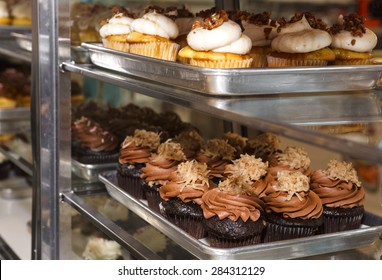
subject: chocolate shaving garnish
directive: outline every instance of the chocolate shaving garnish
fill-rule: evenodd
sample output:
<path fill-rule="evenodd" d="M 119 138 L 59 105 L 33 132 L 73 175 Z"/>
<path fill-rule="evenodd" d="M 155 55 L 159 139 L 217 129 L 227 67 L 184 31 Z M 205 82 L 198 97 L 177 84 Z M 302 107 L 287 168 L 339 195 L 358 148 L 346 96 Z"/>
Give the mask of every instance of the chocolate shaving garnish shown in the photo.
<path fill-rule="evenodd" d="M 217 12 L 217 8 L 216 7 L 212 7 L 212 8 L 205 10 L 199 11 L 201 12 L 196 13 L 196 17 L 200 17 L 204 19 L 209 17 L 215 13 Z"/>
<path fill-rule="evenodd" d="M 227 12 L 225 12 L 224 9 L 213 14 L 209 17 L 204 19 L 202 23 L 198 20 L 195 21 L 192 27 L 192 29 L 194 29 L 198 27 L 201 27 L 205 29 L 211 30 L 220 26 L 229 19 L 228 16 Z"/>
<path fill-rule="evenodd" d="M 147 14 L 145 13 L 155 12 L 160 14 L 164 14 L 165 12 L 165 10 L 161 7 L 156 5 L 152 5 L 150 6 L 149 6 L 144 9 L 144 13 Z"/>
<path fill-rule="evenodd" d="M 353 37 L 362 37 L 365 32 L 366 34 L 365 21 L 365 17 L 363 17 L 363 16 L 353 13 L 346 16 L 343 16 L 343 20 L 342 22 L 338 22 L 331 27 L 329 29 L 330 34 L 333 35 L 340 33 L 342 30 L 349 31 Z"/>

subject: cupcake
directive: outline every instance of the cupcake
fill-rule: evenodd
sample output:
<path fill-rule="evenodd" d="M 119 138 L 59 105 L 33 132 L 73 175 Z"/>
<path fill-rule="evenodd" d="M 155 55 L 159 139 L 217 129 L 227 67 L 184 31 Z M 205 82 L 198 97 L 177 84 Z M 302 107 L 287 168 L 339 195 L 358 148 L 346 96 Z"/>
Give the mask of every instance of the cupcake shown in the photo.
<path fill-rule="evenodd" d="M 207 191 L 202 197 L 203 203 L 201 206 L 203 210 L 204 219 L 203 223 L 205 228 L 210 246 L 221 248 L 229 248 L 257 244 L 261 242 L 264 229 L 266 224 L 264 214 L 264 204 L 253 192 L 251 185 L 243 175 L 232 175 L 219 183 L 218 187 Z"/>
<path fill-rule="evenodd" d="M 280 139 L 276 136 L 270 133 L 263 133 L 253 138 L 248 140 L 246 145 L 244 148 L 244 152 L 248 154 L 253 155 L 257 157 L 262 159 L 265 162 L 269 161 L 270 157 L 277 152 L 280 152 Z"/>
<path fill-rule="evenodd" d="M 80 119 L 76 119 L 72 124 L 72 151 L 73 157 L 82 163 L 87 164 L 91 164 L 112 163 L 117 161 L 119 155 L 118 150 L 119 143 L 117 137 L 102 127 L 97 122 L 85 117 L 81 117 Z"/>
<path fill-rule="evenodd" d="M 335 54 L 335 59 L 334 64 L 339 65 L 355 65 L 372 64 L 372 51 L 377 44 L 377 37 L 374 32 L 365 26 L 365 17 L 355 14 L 351 14 L 346 16 L 340 15 L 338 18 L 337 23 L 332 26 L 329 30 L 332 37 L 332 42 L 331 47 Z"/>
<path fill-rule="evenodd" d="M 82 257 L 86 260 L 113 260 L 122 259 L 122 247 L 116 241 L 112 240 L 103 237 L 93 236 L 95 237 L 90 237 L 86 245 L 84 252 L 82 253 Z"/>
<path fill-rule="evenodd" d="M 22 0 L 10 6 L 11 18 L 11 23 L 12 25 L 21 26 L 32 26 L 32 22 L 31 1 L 27 0 Z"/>
<path fill-rule="evenodd" d="M 323 66 L 327 65 L 329 61 L 333 61 L 335 58 L 334 52 L 329 47 L 333 41 L 327 30 L 326 24 L 321 20 L 316 18 L 310 13 L 302 13 L 294 15 L 289 22 L 279 20 L 278 35 L 272 40 L 271 44 L 272 52 L 266 56 L 269 67 L 307 66 Z"/>
<path fill-rule="evenodd" d="M 267 67 L 267 55 L 272 51 L 271 46 L 271 40 L 277 36 L 277 22 L 271 19 L 271 14 L 268 12 L 258 13 L 258 14 L 241 11 L 232 15 L 234 18 L 233 19 L 237 18 L 241 24 L 244 30 L 243 33 L 251 39 L 252 43 L 252 47 L 250 51 L 250 56 L 253 58 L 251 67 Z"/>
<path fill-rule="evenodd" d="M 99 31 L 102 41 L 104 47 L 113 49 L 125 52 L 129 52 L 129 43 L 127 42 L 127 38 L 131 31 L 131 27 L 130 26 L 135 17 L 136 16 L 128 12 L 125 8 L 120 7 L 116 7 L 112 9 L 113 16 L 109 19 L 103 22 L 102 26 Z"/>
<path fill-rule="evenodd" d="M 196 157 L 197 161 L 202 163 L 206 163 L 210 172 L 210 178 L 217 184 L 218 182 L 226 177 L 224 173 L 225 171 L 226 165 L 231 163 L 231 162 L 235 157 L 236 152 L 235 148 L 228 144 L 226 140 L 215 138 L 217 139 L 212 139 L 208 140 L 206 144 L 200 150 Z"/>
<path fill-rule="evenodd" d="M 187 130 L 180 133 L 174 138 L 174 142 L 180 143 L 187 160 L 190 160 L 195 159 L 202 145 L 203 139 L 202 137 L 197 131 L 193 130 Z"/>
<path fill-rule="evenodd" d="M 309 181 L 310 178 L 298 171 L 291 171 L 283 170 L 278 172 L 276 180 L 270 181 L 265 191 L 265 195 L 261 198 L 265 203 L 266 216 L 267 220 L 267 228 L 265 236 L 265 242 L 269 242 L 304 237 L 311 236 L 316 234 L 323 221 L 322 216 L 323 208 L 321 200 L 317 194 L 310 190 Z"/>
<path fill-rule="evenodd" d="M 247 68 L 251 66 L 252 59 L 249 54 L 252 44 L 250 38 L 242 33 L 240 25 L 229 19 L 227 14 L 224 10 L 216 12 L 203 20 L 195 20 L 192 29 L 187 36 L 187 46 L 181 49 L 178 54 L 182 59 L 187 59 L 189 64 L 196 66 L 214 68 Z"/>
<path fill-rule="evenodd" d="M 9 14 L 8 5 L 7 6 L 7 1 L 0 1 L 0 25 L 9 25 L 11 21 Z"/>
<path fill-rule="evenodd" d="M 17 103 L 17 101 L 13 94 L 12 94 L 4 84 L 0 82 L 0 108 L 12 108 L 16 107 Z"/>
<path fill-rule="evenodd" d="M 288 146 L 282 151 L 277 152 L 269 158 L 269 166 L 268 175 L 276 178 L 278 172 L 282 170 L 295 171 L 299 171 L 305 175 L 309 177 L 312 171 L 310 165 L 311 161 L 307 152 L 302 147 Z"/>
<path fill-rule="evenodd" d="M 177 37 L 179 33 L 178 27 L 173 20 L 166 16 L 155 11 L 145 14 L 141 17 L 134 20 L 131 24 L 132 31 L 129 35 L 127 40 L 130 44 L 130 53 L 161 59 L 172 61 L 176 60 L 178 49 L 179 51 L 179 45 L 174 41 Z"/>
<path fill-rule="evenodd" d="M 335 160 L 330 160 L 326 169 L 320 169 L 315 171 L 311 176 L 311 188 L 321 199 L 324 209 L 323 215 L 324 217 L 324 223 L 320 229 L 320 233 L 329 233 L 359 228 L 364 214 L 364 205 L 365 191 L 361 185 L 356 172 L 351 163 L 342 162 Z"/>
<path fill-rule="evenodd" d="M 170 179 L 171 173 L 176 172 L 177 167 L 181 162 L 186 161 L 186 157 L 184 153 L 180 144 L 169 140 L 159 145 L 156 153 L 151 156 L 145 167 L 141 168 L 142 172 L 141 178 L 145 179 L 144 186 L 144 190 L 149 207 L 155 211 L 160 212 L 159 205 L 162 201 L 160 197 L 159 192 L 160 187 L 166 184 Z"/>
<path fill-rule="evenodd" d="M 159 189 L 160 196 L 163 200 L 162 204 L 163 208 L 164 214 L 170 221 L 197 239 L 202 239 L 205 235 L 204 227 L 202 223 L 203 219 L 203 213 L 200 205 L 203 203 L 202 196 L 210 187 L 207 165 L 204 163 L 199 163 L 195 160 L 190 161 L 186 161 L 179 164 L 176 171 L 171 176 L 169 181 Z"/>
<path fill-rule="evenodd" d="M 242 154 L 243 154 L 244 147 L 246 146 L 248 139 L 247 137 L 244 137 L 236 133 L 228 132 L 222 136 L 222 139 L 227 141 L 228 144 L 235 148 L 236 152 L 235 153 L 235 158 L 241 157 L 239 156 Z"/>
<path fill-rule="evenodd" d="M 120 154 L 117 166 L 117 176 L 119 187 L 125 190 L 133 196 L 138 199 L 144 198 L 143 179 L 141 178 L 142 172 L 141 170 L 149 160 L 151 153 L 155 152 L 160 143 L 160 137 L 158 133 L 153 132 L 149 132 L 145 130 L 140 130 L 136 129 L 133 136 L 127 136 L 123 142 L 120 149 Z"/>

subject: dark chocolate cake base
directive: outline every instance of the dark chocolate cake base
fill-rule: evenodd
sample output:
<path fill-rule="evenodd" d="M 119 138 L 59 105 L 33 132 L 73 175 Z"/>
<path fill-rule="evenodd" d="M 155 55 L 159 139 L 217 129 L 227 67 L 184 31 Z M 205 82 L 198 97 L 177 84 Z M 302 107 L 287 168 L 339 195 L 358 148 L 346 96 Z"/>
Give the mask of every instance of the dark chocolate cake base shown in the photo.
<path fill-rule="evenodd" d="M 162 207 L 163 205 L 165 215 L 169 221 L 170 221 L 188 233 L 196 239 L 200 239 L 205 237 L 205 232 L 202 221 L 204 219 L 202 210 L 200 206 L 194 202 L 190 202 L 186 203 L 181 200 L 177 198 L 173 198 L 162 202 Z"/>
<path fill-rule="evenodd" d="M 131 168 L 131 165 L 125 164 L 119 164 L 118 162 L 117 167 L 117 176 L 118 186 L 134 197 L 138 199 L 145 199 L 143 187 L 144 181 L 141 177 L 142 173 L 140 169 L 141 165 L 134 165 L 134 168 Z"/>
<path fill-rule="evenodd" d="M 208 241 L 212 247 L 226 248 L 230 248 L 251 245 L 261 243 L 262 239 L 263 231 L 265 227 L 265 223 L 263 219 L 259 219 L 258 221 L 247 220 L 245 223 L 240 217 L 237 221 L 232 221 L 231 219 L 227 218 L 220 220 L 218 216 L 215 216 L 209 219 L 205 219 L 203 222 L 205 228 L 207 232 Z"/>
<path fill-rule="evenodd" d="M 153 210 L 158 213 L 160 213 L 160 204 L 162 201 L 162 200 L 159 193 L 159 188 L 162 186 L 158 184 L 155 184 L 151 186 L 150 187 L 146 181 L 143 185 L 144 194 L 148 204 L 149 208 Z"/>

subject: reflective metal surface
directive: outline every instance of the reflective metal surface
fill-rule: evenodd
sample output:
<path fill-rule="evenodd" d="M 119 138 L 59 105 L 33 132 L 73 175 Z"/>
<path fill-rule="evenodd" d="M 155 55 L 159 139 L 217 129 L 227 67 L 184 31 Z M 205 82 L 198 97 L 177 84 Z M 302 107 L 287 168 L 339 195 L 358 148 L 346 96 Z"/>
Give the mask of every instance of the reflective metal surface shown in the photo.
<path fill-rule="evenodd" d="M 85 164 L 80 162 L 73 159 L 72 160 L 72 172 L 77 176 L 82 179 L 84 179 L 91 182 L 95 182 L 98 181 L 98 175 L 102 172 L 108 170 L 112 170 L 116 168 L 116 163 L 94 164 Z"/>
<path fill-rule="evenodd" d="M 89 50 L 90 59 L 95 65 L 112 70 L 154 80 L 166 84 L 194 90 L 206 94 L 224 96 L 258 95 L 302 92 L 306 93 L 315 92 L 369 90 L 381 85 L 382 65 L 354 66 L 299 67 L 280 68 L 214 69 L 198 67 L 127 53 L 105 48 L 101 44 L 93 43 L 83 43 L 82 47 Z"/>
<path fill-rule="evenodd" d="M 329 234 L 318 235 L 311 237 L 272 242 L 249 246 L 226 249 L 214 248 L 208 245 L 207 241 L 203 239 L 197 240 L 170 222 L 163 216 L 153 211 L 142 201 L 136 199 L 118 187 L 116 176 L 116 171 L 109 171 L 101 174 L 100 179 L 105 185 L 108 191 L 111 196 L 134 212 L 143 219 L 154 226 L 197 257 L 201 259 L 288 259 L 299 258 L 329 253 L 339 251 L 357 248 L 362 246 L 371 245 L 379 239 L 380 234 L 382 234 L 382 218 L 373 216 L 370 219 L 366 213 L 365 223 L 360 229 L 352 230 Z M 378 225 L 372 224 L 375 219 Z"/>

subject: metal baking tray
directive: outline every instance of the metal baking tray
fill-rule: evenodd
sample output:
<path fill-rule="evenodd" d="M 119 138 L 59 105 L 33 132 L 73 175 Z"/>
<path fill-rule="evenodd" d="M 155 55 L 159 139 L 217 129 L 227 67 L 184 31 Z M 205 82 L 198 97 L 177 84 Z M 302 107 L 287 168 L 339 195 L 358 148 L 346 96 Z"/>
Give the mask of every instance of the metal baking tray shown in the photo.
<path fill-rule="evenodd" d="M 18 133 L 30 130 L 30 107 L 16 107 L 14 108 L 0 108 L 0 134 L 14 133 Z"/>
<path fill-rule="evenodd" d="M 102 172 L 109 170 L 115 170 L 116 168 L 116 163 L 93 164 L 85 164 L 80 162 L 73 159 L 72 160 L 72 172 L 77 176 L 82 179 L 84 179 L 91 182 L 95 182 L 99 180 L 98 175 Z"/>
<path fill-rule="evenodd" d="M 183 88 L 194 90 L 201 93 L 223 96 L 233 96 L 290 93 L 302 92 L 306 93 L 313 92 L 326 92 L 364 90 L 370 90 L 382 85 L 382 64 L 378 64 L 363 66 L 342 66 L 308 67 L 270 68 L 222 69 L 203 68 L 127 53 L 105 48 L 100 43 L 83 43 L 81 47 L 88 49 L 91 62 L 100 67 L 149 79 L 158 82 Z"/>
<path fill-rule="evenodd" d="M 31 33 L 22 33 L 12 32 L 11 35 L 16 41 L 20 48 L 30 52 L 32 51 L 32 37 Z M 71 57 L 74 62 L 79 63 L 90 63 L 90 59 L 89 56 L 88 51 L 80 46 L 71 46 Z"/>
<path fill-rule="evenodd" d="M 200 259 L 291 259 L 319 255 L 353 249 L 364 246 L 369 246 L 378 240 L 379 236 L 382 232 L 382 218 L 376 217 L 368 213 L 365 216 L 365 224 L 360 229 L 352 230 L 336 233 L 317 235 L 313 237 L 309 237 L 280 241 L 227 249 L 215 248 L 211 247 L 205 239 L 197 240 L 170 222 L 164 217 L 148 208 L 144 200 L 138 200 L 133 197 L 118 187 L 116 176 L 116 171 L 110 171 L 99 174 L 100 181 L 104 183 L 109 194 L 115 199 L 162 232 L 185 249 Z"/>
<path fill-rule="evenodd" d="M 0 25 L 0 38 L 9 38 L 13 36 L 11 35 L 13 32 L 22 33 L 31 33 L 32 28 L 30 27 L 19 26 L 9 25 Z"/>

